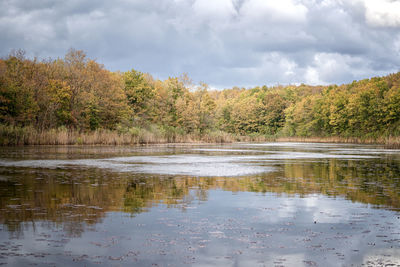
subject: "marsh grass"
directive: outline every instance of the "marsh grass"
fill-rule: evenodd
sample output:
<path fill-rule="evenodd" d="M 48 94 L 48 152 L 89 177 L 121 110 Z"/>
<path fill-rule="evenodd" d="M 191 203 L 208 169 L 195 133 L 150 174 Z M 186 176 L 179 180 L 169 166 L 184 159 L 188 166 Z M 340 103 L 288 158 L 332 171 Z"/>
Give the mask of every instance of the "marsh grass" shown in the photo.
<path fill-rule="evenodd" d="M 332 137 L 279 137 L 273 140 L 277 142 L 303 142 L 326 143 L 344 143 L 349 144 L 347 143 L 354 144 L 375 144 L 384 145 L 385 148 L 390 148 L 395 149 L 400 148 L 400 137 L 391 137 L 393 136 L 386 137 L 370 138 L 348 137 L 340 137 L 334 136 Z"/>
<path fill-rule="evenodd" d="M 145 144 L 168 143 L 185 143 L 196 142 L 219 143 L 228 143 L 238 141 L 239 137 L 220 131 L 211 131 L 204 134 L 186 134 L 175 131 L 170 131 L 155 127 L 151 127 L 147 129 L 141 128 L 131 128 L 124 131 L 100 129 L 93 131 L 85 132 L 63 128 L 46 130 L 40 131 L 32 127 L 20 127 L 0 125 L 0 145 L 5 146 L 40 145 L 122 145 Z"/>
<path fill-rule="evenodd" d="M 359 138 L 351 137 L 274 137 L 257 134 L 252 134 L 248 136 L 241 136 L 224 132 L 219 130 L 209 131 L 201 134 L 197 133 L 187 134 L 175 129 L 167 129 L 154 126 L 147 128 L 141 128 L 135 127 L 123 130 L 119 129 L 115 130 L 100 129 L 93 131 L 86 132 L 68 129 L 64 127 L 40 131 L 32 127 L 21 127 L 0 125 L 0 145 L 5 146 L 40 145 L 124 145 L 147 144 L 178 143 L 194 143 L 198 142 L 211 143 L 253 142 L 304 142 L 327 143 L 379 144 L 383 145 L 387 148 L 400 148 L 400 137 Z"/>

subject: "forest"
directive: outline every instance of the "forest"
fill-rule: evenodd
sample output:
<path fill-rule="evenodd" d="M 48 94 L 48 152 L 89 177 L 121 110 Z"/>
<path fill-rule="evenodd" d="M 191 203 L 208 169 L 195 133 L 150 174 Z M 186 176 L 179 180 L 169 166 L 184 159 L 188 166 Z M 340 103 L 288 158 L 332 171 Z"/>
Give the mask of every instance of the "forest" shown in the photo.
<path fill-rule="evenodd" d="M 202 141 L 207 142 L 257 141 L 274 140 L 301 140 L 400 144 L 400 72 L 383 77 L 377 77 L 353 82 L 349 84 L 323 86 L 297 85 L 245 88 L 234 87 L 222 90 L 210 90 L 206 83 L 194 84 L 186 74 L 161 80 L 134 69 L 124 72 L 113 72 L 88 57 L 83 51 L 70 49 L 64 58 L 40 60 L 27 58 L 22 50 L 15 51 L 0 60 L 0 145 L 60 144 L 122 144 Z"/>

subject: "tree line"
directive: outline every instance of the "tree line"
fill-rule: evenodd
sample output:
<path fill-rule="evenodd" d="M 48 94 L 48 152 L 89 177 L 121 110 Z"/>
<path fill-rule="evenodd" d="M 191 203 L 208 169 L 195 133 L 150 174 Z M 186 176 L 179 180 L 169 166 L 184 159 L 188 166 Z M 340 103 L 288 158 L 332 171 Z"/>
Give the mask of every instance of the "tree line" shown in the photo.
<path fill-rule="evenodd" d="M 134 133 L 139 129 L 157 129 L 167 134 L 194 134 L 199 136 L 212 132 L 219 131 L 241 136 L 264 136 L 271 137 L 284 136 L 325 137 L 333 136 L 348 137 L 364 137 L 375 138 L 385 136 L 400 136 L 400 72 L 383 77 L 377 77 L 340 85 L 321 86 L 297 85 L 267 87 L 261 86 L 248 89 L 236 87 L 219 91 L 210 89 L 205 82 L 195 86 L 187 75 L 160 80 L 134 69 L 124 72 L 111 72 L 94 60 L 88 58 L 84 52 L 79 50 L 70 50 L 64 58 L 42 60 L 26 58 L 23 51 L 17 51 L 0 60 L 0 124 L 14 127 L 32 127 L 38 131 L 61 128 L 77 131 L 86 132 L 104 129 L 121 133 Z"/>

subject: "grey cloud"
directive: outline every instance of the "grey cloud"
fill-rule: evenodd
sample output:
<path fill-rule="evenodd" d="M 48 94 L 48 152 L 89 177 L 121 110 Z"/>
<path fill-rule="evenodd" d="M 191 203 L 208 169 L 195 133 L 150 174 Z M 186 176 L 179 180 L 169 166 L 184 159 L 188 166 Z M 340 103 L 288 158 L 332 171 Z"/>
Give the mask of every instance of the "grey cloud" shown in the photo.
<path fill-rule="evenodd" d="M 372 26 L 370 8 L 363 0 L 342 1 L 338 0 L 300 0 L 265 1 L 257 0 L 197 0 L 185 1 L 181 0 L 89 1 L 65 1 L 39 0 L 35 1 L 7 0 L 0 3 L 0 56 L 6 56 L 12 49 L 23 48 L 31 55 L 43 57 L 62 57 L 69 48 L 82 49 L 109 69 L 125 71 L 132 68 L 151 73 L 160 79 L 186 72 L 196 81 L 202 81 L 219 88 L 238 86 L 268 85 L 306 82 L 311 83 L 343 83 L 378 75 L 382 75 L 399 70 L 400 56 L 400 32 L 395 23 L 377 19 Z M 395 14 L 389 13 L 393 18 L 397 18 Z M 378 13 L 390 12 L 385 9 Z"/>

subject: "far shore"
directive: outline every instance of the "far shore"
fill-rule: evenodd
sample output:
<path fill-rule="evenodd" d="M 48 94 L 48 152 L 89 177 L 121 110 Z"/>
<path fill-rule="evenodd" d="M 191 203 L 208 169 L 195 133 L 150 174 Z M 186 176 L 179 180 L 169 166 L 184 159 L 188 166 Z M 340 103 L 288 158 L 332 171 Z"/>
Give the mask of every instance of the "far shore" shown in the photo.
<path fill-rule="evenodd" d="M 391 148 L 393 149 L 400 148 L 400 137 L 381 137 L 377 138 L 343 137 L 334 136 L 328 137 L 274 137 L 254 134 L 249 136 L 240 136 L 220 131 L 209 132 L 202 134 L 187 134 L 183 135 L 173 134 L 164 134 L 145 131 L 135 134 L 106 130 L 99 130 L 88 132 L 83 132 L 54 129 L 45 131 L 40 131 L 30 128 L 23 128 L 7 130 L 3 126 L 0 136 L 0 146 L 7 146 L 47 145 L 138 145 L 161 144 L 216 144 L 246 142 L 253 142 L 257 143 L 264 142 L 293 142 L 316 143 L 333 143 L 356 144 L 369 144 L 382 145 L 386 148 Z"/>

